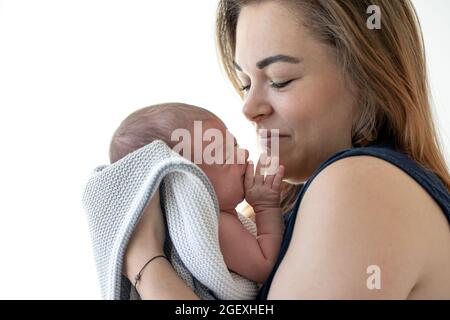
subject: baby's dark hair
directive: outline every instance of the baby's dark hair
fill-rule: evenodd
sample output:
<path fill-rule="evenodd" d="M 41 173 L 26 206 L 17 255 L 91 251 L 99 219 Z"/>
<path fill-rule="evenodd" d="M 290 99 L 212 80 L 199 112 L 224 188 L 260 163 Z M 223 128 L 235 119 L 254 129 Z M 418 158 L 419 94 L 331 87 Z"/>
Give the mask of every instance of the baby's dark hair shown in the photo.
<path fill-rule="evenodd" d="M 132 113 L 123 121 L 115 132 L 111 140 L 109 154 L 111 164 L 116 162 L 130 153 L 156 140 L 161 140 L 167 144 L 170 148 L 174 148 L 178 141 L 171 141 L 172 132 L 177 129 L 186 129 L 190 131 L 194 128 L 194 121 L 203 121 L 217 119 L 221 120 L 210 111 L 196 106 L 180 103 L 167 103 L 150 106 L 140 109 Z"/>

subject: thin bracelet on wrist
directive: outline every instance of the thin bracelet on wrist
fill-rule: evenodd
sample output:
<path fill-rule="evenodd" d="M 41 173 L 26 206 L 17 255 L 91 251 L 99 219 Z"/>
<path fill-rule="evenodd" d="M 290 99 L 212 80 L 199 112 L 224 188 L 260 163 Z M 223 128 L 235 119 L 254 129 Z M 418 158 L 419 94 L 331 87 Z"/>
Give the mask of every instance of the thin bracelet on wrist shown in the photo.
<path fill-rule="evenodd" d="M 143 270 L 146 268 L 149 263 L 158 258 L 164 258 L 168 260 L 168 258 L 164 255 L 159 255 L 150 259 L 150 260 L 146 262 L 139 272 L 134 278 L 135 281 L 134 286 L 137 290 L 137 285 L 141 278 Z"/>

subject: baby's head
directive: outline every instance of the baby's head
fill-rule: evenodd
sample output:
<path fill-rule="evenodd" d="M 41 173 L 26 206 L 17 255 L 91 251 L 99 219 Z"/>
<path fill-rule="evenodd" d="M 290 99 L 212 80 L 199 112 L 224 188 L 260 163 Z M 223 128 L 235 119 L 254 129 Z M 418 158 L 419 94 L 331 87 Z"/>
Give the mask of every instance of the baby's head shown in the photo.
<path fill-rule="evenodd" d="M 216 192 L 221 210 L 234 209 L 244 198 L 244 188 L 243 184 L 248 156 L 248 151 L 239 148 L 234 138 L 233 145 L 226 145 L 226 136 L 230 134 L 222 121 L 210 111 L 199 107 L 180 103 L 166 103 L 143 108 L 132 113 L 123 121 L 113 135 L 110 145 L 110 162 L 114 163 L 128 154 L 156 140 L 160 140 L 166 143 L 172 149 L 178 145 L 180 141 L 172 141 L 172 133 L 178 129 L 184 129 L 190 133 L 191 141 L 191 148 L 190 155 L 181 152 L 182 156 L 193 162 L 195 153 L 202 155 L 201 163 L 196 162 L 209 178 Z M 197 121 L 201 122 L 201 140 L 203 140 L 204 134 L 208 129 L 214 129 L 220 131 L 223 143 L 219 149 L 224 151 L 217 155 L 213 151 L 214 159 L 218 159 L 222 164 L 204 162 L 203 155 L 206 150 L 210 144 L 205 140 L 200 147 L 194 136 L 194 123 Z M 237 161 L 237 154 L 244 154 L 242 161 Z M 229 157 L 234 154 L 233 162 Z"/>

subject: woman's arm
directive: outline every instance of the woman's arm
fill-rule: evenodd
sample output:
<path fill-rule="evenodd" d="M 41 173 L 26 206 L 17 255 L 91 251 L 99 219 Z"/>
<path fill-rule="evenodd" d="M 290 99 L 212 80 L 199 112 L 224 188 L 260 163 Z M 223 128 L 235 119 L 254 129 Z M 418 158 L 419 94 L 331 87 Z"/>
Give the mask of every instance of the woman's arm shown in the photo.
<path fill-rule="evenodd" d="M 136 276 L 145 264 L 148 261 L 153 257 L 164 254 L 163 248 L 165 237 L 165 229 L 162 211 L 160 205 L 160 197 L 158 191 L 148 204 L 142 217 L 134 231 L 130 240 L 125 254 L 123 270 L 124 275 L 134 284 Z M 137 285 L 137 290 L 142 299 L 180 300 L 189 299 L 199 299 L 194 293 L 184 282 L 178 275 L 167 260 L 159 257 L 147 265 L 143 270 L 141 274 L 141 278 Z"/>
<path fill-rule="evenodd" d="M 419 281 L 423 268 L 426 246 L 418 235 L 423 233 L 423 210 L 411 198 L 414 188 L 410 178 L 399 169 L 382 160 L 371 157 L 354 157 L 341 160 L 329 166 L 317 176 L 306 193 L 299 209 L 289 249 L 277 271 L 270 288 L 268 299 L 402 299 L 407 298 L 412 289 Z M 379 275 L 381 287 L 370 289 Z M 378 266 L 380 273 L 375 271 Z"/>
<path fill-rule="evenodd" d="M 199 299 L 189 287 L 184 282 L 178 275 L 166 259 L 158 258 L 151 262 L 144 270 L 140 281 L 137 286 L 137 290 L 141 298 L 145 300 L 194 300 Z"/>

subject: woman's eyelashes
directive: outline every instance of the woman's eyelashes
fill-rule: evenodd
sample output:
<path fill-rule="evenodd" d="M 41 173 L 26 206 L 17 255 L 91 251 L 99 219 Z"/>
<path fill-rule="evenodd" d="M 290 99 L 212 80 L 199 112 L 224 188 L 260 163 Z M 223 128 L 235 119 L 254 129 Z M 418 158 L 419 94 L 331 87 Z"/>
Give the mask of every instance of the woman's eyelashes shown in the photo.
<path fill-rule="evenodd" d="M 271 81 L 270 82 L 270 86 L 276 89 L 280 89 L 285 87 L 289 85 L 293 80 L 289 80 L 289 81 L 279 83 Z"/>
<path fill-rule="evenodd" d="M 275 89 L 281 89 L 286 87 L 291 83 L 295 80 L 294 79 L 283 82 L 277 82 L 271 81 L 269 82 L 270 86 L 271 87 Z M 250 90 L 251 86 L 249 85 L 245 85 L 247 86 L 241 86 L 240 91 L 243 92 L 247 93 Z"/>

